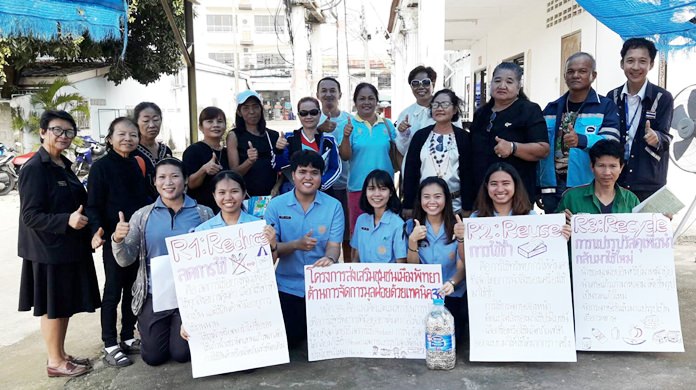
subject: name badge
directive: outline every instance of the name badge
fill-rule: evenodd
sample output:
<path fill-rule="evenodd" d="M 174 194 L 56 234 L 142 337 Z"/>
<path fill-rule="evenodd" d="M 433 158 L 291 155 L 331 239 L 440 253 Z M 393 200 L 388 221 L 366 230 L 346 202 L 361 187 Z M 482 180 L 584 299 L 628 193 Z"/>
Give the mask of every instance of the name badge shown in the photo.
<path fill-rule="evenodd" d="M 368 231 L 369 231 L 371 230 L 367 227 L 361 227 L 361 230 Z"/>
<path fill-rule="evenodd" d="M 287 216 L 281 215 L 280 214 L 279 219 L 291 220 L 292 218 L 291 216 Z"/>
<path fill-rule="evenodd" d="M 655 119 L 656 117 L 656 112 L 654 111 L 647 111 L 645 117 L 646 115 L 646 119 Z"/>
<path fill-rule="evenodd" d="M 66 181 L 64 181 L 60 180 L 62 181 L 57 181 L 58 186 L 61 187 L 67 187 L 68 185 Z"/>

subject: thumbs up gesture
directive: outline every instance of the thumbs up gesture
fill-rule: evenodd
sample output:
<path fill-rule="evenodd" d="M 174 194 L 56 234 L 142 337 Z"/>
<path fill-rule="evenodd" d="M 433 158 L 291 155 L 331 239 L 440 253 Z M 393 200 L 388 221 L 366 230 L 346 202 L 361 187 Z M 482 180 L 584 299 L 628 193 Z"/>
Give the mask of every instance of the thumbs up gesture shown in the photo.
<path fill-rule="evenodd" d="M 113 241 L 117 243 L 122 242 L 127 235 L 130 229 L 129 223 L 125 219 L 124 213 L 119 210 L 119 221 L 116 226 L 113 236 Z"/>
<path fill-rule="evenodd" d="M 296 242 L 296 249 L 304 251 L 309 251 L 313 249 L 316 245 L 319 239 L 312 237 L 313 233 L 313 229 L 309 229 L 311 230 Z"/>
<path fill-rule="evenodd" d="M 325 133 L 329 133 L 333 132 L 336 128 L 337 127 L 337 123 L 332 121 L 331 120 L 327 118 L 317 129 L 322 132 Z"/>
<path fill-rule="evenodd" d="M 399 123 L 397 130 L 401 132 L 408 130 L 411 126 L 409 122 L 409 117 L 410 116 L 406 115 L 405 119 Z"/>
<path fill-rule="evenodd" d="M 88 223 L 88 217 L 83 214 L 84 210 L 83 206 L 81 204 L 77 210 L 70 214 L 68 225 L 74 229 L 79 230 L 85 227 Z"/>
<path fill-rule="evenodd" d="M 455 214 L 456 223 L 454 226 L 454 237 L 457 241 L 462 242 L 463 242 L 465 235 L 465 225 L 462 220 L 462 218 L 458 215 L 460 214 Z"/>
<path fill-rule="evenodd" d="M 657 147 L 658 143 L 659 143 L 659 139 L 656 132 L 650 127 L 650 122 L 651 121 L 647 120 L 645 126 L 645 134 L 643 138 L 647 144 L 653 147 Z"/>
<path fill-rule="evenodd" d="M 202 168 L 204 169 L 207 175 L 214 175 L 218 173 L 218 172 L 222 170 L 222 166 L 218 164 L 217 157 L 215 153 L 216 152 L 212 152 L 212 156 L 211 160 L 204 164 Z"/>
<path fill-rule="evenodd" d="M 494 151 L 499 158 L 506 158 L 512 155 L 513 149 L 513 143 L 511 142 L 496 136 L 494 141 L 498 142 L 494 148 Z"/>
<path fill-rule="evenodd" d="M 352 120 L 348 120 L 348 121 L 344 127 L 343 133 L 344 139 L 346 139 L 350 137 L 352 133 L 353 129 L 353 127 Z"/>
<path fill-rule="evenodd" d="M 103 245 L 105 241 L 103 238 L 104 232 L 104 230 L 100 227 L 96 233 L 94 235 L 91 241 L 91 243 L 92 249 L 96 249 Z"/>
<path fill-rule="evenodd" d="M 252 145 L 251 141 L 248 141 L 248 148 L 247 152 L 248 160 L 252 162 L 253 163 L 257 161 L 258 157 L 258 150 Z"/>
<path fill-rule="evenodd" d="M 287 147 L 288 143 L 288 142 L 284 135 L 280 135 L 276 143 L 276 149 L 280 150 L 284 150 Z"/>
<path fill-rule="evenodd" d="M 409 237 L 409 243 L 414 245 L 412 246 L 417 246 L 418 242 L 426 238 L 427 230 L 426 226 L 420 224 L 419 220 L 414 219 L 414 227 L 412 232 Z"/>
<path fill-rule="evenodd" d="M 578 136 L 574 129 L 574 125 L 572 122 L 568 124 L 568 131 L 567 133 L 563 135 L 563 141 L 564 145 L 568 148 L 574 148 L 578 146 Z"/>

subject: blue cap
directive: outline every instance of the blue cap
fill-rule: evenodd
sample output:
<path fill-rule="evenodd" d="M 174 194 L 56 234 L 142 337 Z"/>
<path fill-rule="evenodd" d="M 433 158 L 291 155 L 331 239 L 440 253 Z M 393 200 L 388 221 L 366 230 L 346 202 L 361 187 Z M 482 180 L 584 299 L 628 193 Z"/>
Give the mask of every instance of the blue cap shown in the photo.
<path fill-rule="evenodd" d="M 240 105 L 246 102 L 250 97 L 254 97 L 258 99 L 260 101 L 259 102 L 263 103 L 263 100 L 260 95 L 256 92 L 252 90 L 246 90 L 244 91 L 243 91 L 238 94 L 236 99 L 237 105 Z"/>

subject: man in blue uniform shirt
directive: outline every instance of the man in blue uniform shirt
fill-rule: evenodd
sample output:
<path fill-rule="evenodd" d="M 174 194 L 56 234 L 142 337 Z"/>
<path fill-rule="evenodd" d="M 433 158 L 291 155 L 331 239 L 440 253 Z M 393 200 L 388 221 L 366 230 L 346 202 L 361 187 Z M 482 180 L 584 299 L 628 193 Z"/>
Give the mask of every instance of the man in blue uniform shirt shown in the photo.
<path fill-rule="evenodd" d="M 271 200 L 265 215 L 266 222 L 276 228 L 278 263 L 276 273 L 279 295 L 289 346 L 294 348 L 306 339 L 306 320 L 304 266 L 309 265 L 325 267 L 338 261 L 344 230 L 344 215 L 340 202 L 330 196 L 319 191 L 324 164 L 322 157 L 315 152 L 305 150 L 294 153 L 291 159 L 291 166 L 294 189 Z"/>

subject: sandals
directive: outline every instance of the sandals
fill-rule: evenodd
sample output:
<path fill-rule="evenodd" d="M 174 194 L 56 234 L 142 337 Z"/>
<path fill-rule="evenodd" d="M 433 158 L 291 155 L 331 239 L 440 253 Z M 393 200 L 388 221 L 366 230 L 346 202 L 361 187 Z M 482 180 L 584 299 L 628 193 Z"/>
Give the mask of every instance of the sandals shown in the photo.
<path fill-rule="evenodd" d="M 125 354 L 123 352 L 121 348 L 117 347 L 116 349 L 109 353 L 104 350 L 105 355 L 103 359 L 108 366 L 115 367 L 124 367 L 132 365 L 133 361 Z"/>
<path fill-rule="evenodd" d="M 120 342 L 119 345 L 122 351 L 127 355 L 131 355 L 140 354 L 141 348 L 141 340 L 139 339 L 135 339 L 135 340 L 130 346 L 123 341 Z"/>
<path fill-rule="evenodd" d="M 89 358 L 81 358 L 75 357 L 69 354 L 66 360 L 70 362 L 75 365 L 79 365 L 92 368 L 92 364 Z"/>

